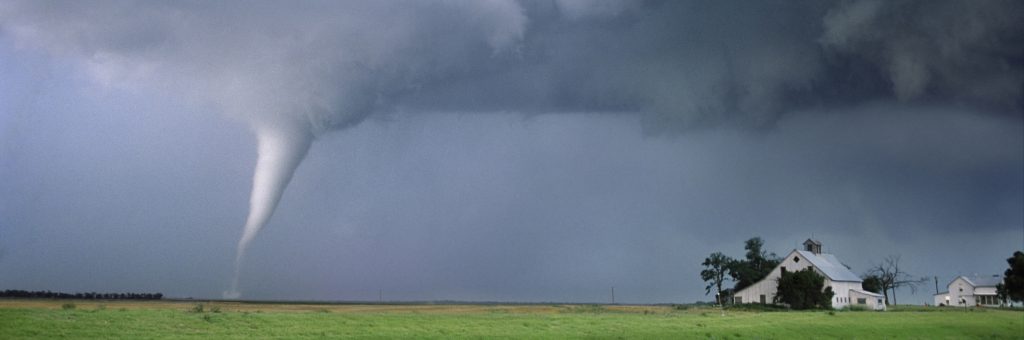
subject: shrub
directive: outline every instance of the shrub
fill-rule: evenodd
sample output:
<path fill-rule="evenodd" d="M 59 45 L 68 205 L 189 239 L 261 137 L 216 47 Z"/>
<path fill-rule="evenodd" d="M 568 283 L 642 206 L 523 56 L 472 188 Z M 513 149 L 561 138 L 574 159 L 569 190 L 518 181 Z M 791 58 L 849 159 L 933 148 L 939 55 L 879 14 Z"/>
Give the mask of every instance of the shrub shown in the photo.
<path fill-rule="evenodd" d="M 196 313 L 203 313 L 204 311 L 204 305 L 200 303 L 195 305 L 189 309 L 189 312 Z"/>
<path fill-rule="evenodd" d="M 818 308 L 823 309 L 831 309 L 831 300 L 834 294 L 831 287 L 825 287 L 824 282 L 824 277 L 815 272 L 813 268 L 809 267 L 805 269 L 790 273 L 784 271 L 778 281 L 777 295 L 775 296 L 776 302 L 781 302 L 787 304 L 792 308 L 797 310 Z"/>
<path fill-rule="evenodd" d="M 61 306 L 63 310 L 72 310 L 76 308 L 76 305 L 73 303 L 65 303 Z"/>

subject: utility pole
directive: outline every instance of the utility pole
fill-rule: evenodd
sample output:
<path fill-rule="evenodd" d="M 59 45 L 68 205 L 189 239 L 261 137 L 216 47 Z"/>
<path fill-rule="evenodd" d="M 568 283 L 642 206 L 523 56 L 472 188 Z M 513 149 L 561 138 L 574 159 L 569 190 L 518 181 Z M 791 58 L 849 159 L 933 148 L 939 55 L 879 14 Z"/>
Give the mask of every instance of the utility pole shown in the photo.
<path fill-rule="evenodd" d="M 935 294 L 939 294 L 938 280 L 936 275 L 935 277 L 934 275 L 935 289 Z"/>
<path fill-rule="evenodd" d="M 615 304 L 615 293 L 614 286 L 612 286 L 611 289 L 611 303 L 614 304 Z"/>

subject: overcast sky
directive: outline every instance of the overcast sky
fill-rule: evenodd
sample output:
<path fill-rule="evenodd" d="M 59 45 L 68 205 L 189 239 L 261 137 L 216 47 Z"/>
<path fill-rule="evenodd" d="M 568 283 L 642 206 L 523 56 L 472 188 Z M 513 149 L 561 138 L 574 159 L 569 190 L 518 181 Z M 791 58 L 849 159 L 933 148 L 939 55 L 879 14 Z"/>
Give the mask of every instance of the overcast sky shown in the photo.
<path fill-rule="evenodd" d="M 617 303 L 670 303 L 706 300 L 699 263 L 714 250 L 741 258 L 744 239 L 761 235 L 768 250 L 783 256 L 811 236 L 858 274 L 893 254 L 913 276 L 936 277 L 943 286 L 959 274 L 1001 274 L 1012 251 L 1024 248 L 1024 5 L 1018 1 L 508 1 L 144 2 L 0 1 L 0 289 L 159 292 L 175 297 L 220 298 L 233 282 L 237 247 L 247 220 L 257 158 L 269 152 L 256 141 L 275 140 L 286 146 L 312 141 L 311 149 L 281 147 L 297 167 L 289 182 L 285 165 L 283 195 L 266 226 L 254 237 L 239 271 L 238 291 L 252 299 L 377 300 L 428 300 L 608 302 L 614 285 Z M 916 294 L 900 291 L 900 303 L 929 303 L 935 286 L 929 282 Z"/>

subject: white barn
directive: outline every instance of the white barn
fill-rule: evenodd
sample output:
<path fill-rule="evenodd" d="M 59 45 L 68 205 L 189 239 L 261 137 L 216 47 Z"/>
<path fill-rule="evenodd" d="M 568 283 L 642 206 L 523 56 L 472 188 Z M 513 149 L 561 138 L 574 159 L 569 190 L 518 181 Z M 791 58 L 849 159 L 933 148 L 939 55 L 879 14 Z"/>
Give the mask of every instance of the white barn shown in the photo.
<path fill-rule="evenodd" d="M 805 250 L 794 250 L 784 258 L 780 264 L 775 268 L 763 279 L 752 285 L 734 293 L 733 298 L 735 303 L 758 303 L 765 304 L 772 303 L 777 291 L 777 282 L 783 272 L 802 270 L 811 266 L 819 274 L 825 277 L 825 287 L 831 287 L 835 294 L 832 300 L 833 308 L 839 309 L 849 306 L 860 306 L 874 310 L 886 310 L 883 295 L 863 290 L 861 277 L 852 272 L 833 255 L 821 253 L 821 243 L 808 238 L 804 243 Z"/>
<path fill-rule="evenodd" d="M 1002 282 L 1002 277 L 998 275 L 990 276 L 958 276 L 947 285 L 947 291 L 939 293 L 934 295 L 934 305 L 938 306 L 942 305 L 947 306 L 979 306 L 996 307 L 1001 304 L 996 295 L 996 285 Z"/>

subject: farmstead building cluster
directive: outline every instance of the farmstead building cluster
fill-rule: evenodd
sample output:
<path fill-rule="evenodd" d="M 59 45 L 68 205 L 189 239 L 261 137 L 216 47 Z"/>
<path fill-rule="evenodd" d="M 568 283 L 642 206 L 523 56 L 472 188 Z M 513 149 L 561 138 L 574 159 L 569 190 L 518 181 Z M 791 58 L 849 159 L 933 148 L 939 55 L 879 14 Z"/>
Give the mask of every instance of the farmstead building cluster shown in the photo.
<path fill-rule="evenodd" d="M 794 250 L 782 259 L 781 263 L 777 266 L 763 279 L 752 285 L 734 293 L 733 298 L 735 304 L 749 303 L 771 304 L 777 292 L 778 280 L 783 273 L 802 270 L 809 267 L 825 278 L 825 287 L 831 287 L 834 293 L 832 300 L 832 306 L 837 309 L 849 306 L 860 306 L 874 310 L 886 310 L 886 305 L 882 295 L 864 290 L 862 286 L 862 279 L 839 261 L 834 255 L 821 252 L 821 242 L 809 239 L 804 244 L 804 250 Z"/>

